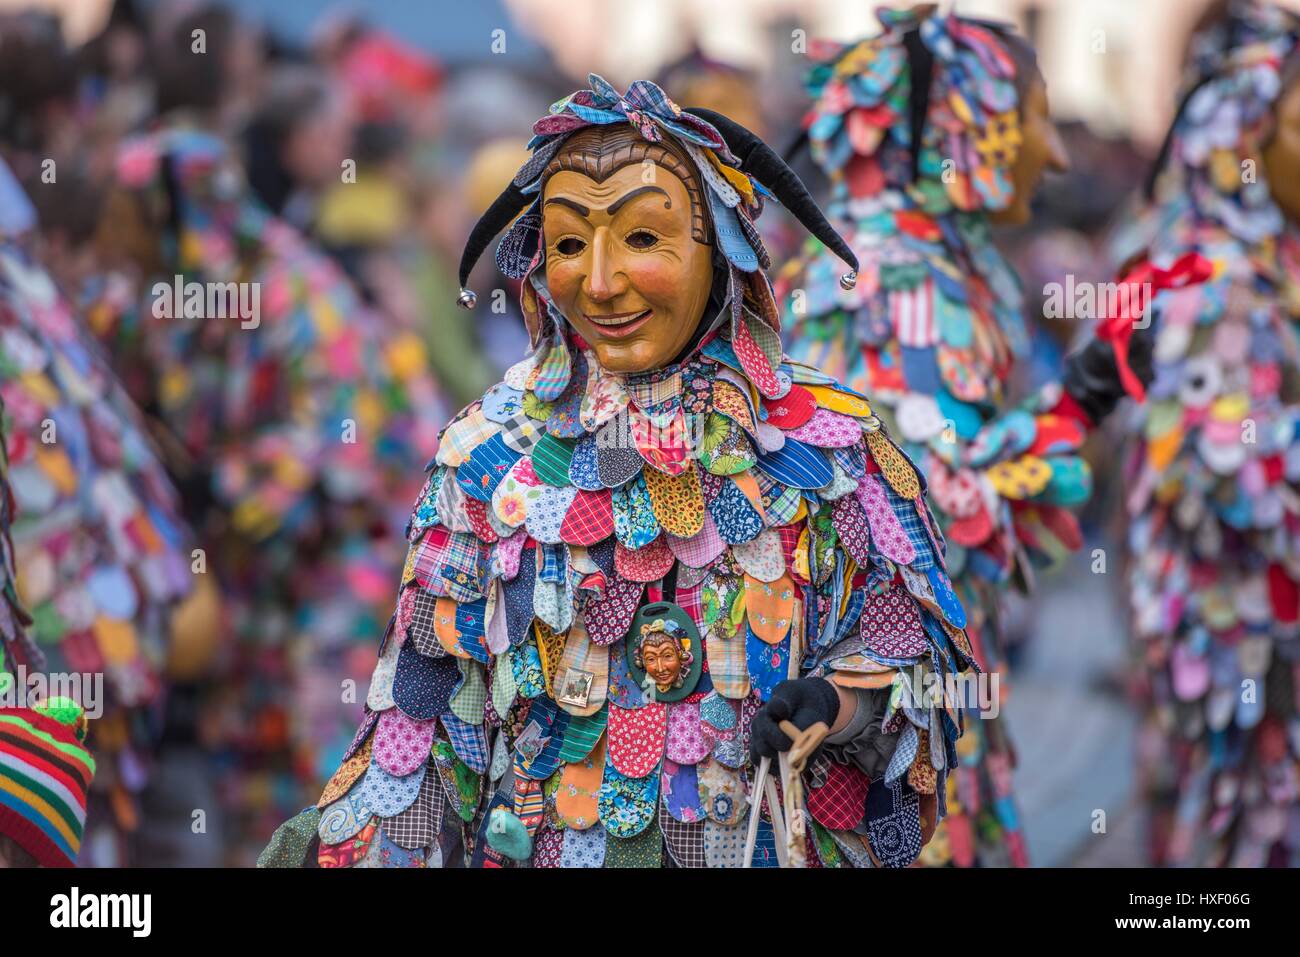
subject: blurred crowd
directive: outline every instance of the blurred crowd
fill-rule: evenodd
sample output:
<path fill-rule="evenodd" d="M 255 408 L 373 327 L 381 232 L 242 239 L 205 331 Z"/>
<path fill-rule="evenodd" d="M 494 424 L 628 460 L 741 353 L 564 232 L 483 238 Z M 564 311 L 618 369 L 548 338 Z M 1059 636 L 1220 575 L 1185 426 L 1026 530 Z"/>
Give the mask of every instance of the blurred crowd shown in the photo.
<path fill-rule="evenodd" d="M 116 0 L 101 32 L 81 47 L 69 48 L 57 16 L 37 10 L 0 16 L 0 156 L 32 206 L 1 202 L 0 235 L 19 236 L 118 374 L 178 487 L 195 541 L 206 544 L 229 602 L 192 605 L 159 659 L 157 688 L 124 727 L 91 724 L 90 747 L 131 756 L 101 775 L 82 861 L 97 865 L 249 864 L 275 825 L 317 796 L 313 789 L 336 764 L 362 711 L 359 697 L 339 692 L 339 675 L 367 676 L 387 610 L 362 623 L 338 621 L 339 582 L 375 582 L 375 606 L 384 606 L 402 548 L 391 543 L 417 490 L 396 481 L 372 489 L 339 477 L 389 464 L 409 482 L 434 450 L 438 424 L 485 389 L 527 345 L 515 289 L 486 256 L 471 284 L 485 294 L 471 321 L 455 307 L 457 259 L 469 228 L 525 159 L 526 127 L 575 84 L 554 66 L 487 55 L 446 65 L 354 14 L 325 17 L 308 36 L 281 36 L 215 2 Z M 304 325 L 278 326 L 328 346 L 324 381 L 373 391 L 376 409 L 368 458 L 319 465 L 329 490 L 284 475 L 303 454 L 300 435 L 270 436 L 245 428 L 283 390 L 296 417 L 299 352 L 288 348 L 263 384 L 254 354 L 240 375 L 229 343 L 148 340 L 140 303 L 155 279 L 179 275 L 262 281 L 264 315 L 305 313 Z M 1130 143 L 1108 139 L 1063 118 L 1072 170 L 1043 189 L 1034 224 L 1006 238 L 1036 316 L 1034 292 L 1072 272 L 1078 280 L 1108 278 L 1106 230 L 1143 175 L 1148 159 Z M 682 104 L 714 107 L 781 144 L 794 138 L 803 108 L 782 56 L 764 76 L 687 48 L 657 79 Z M 1053 369 L 1077 327 L 1034 325 L 1039 371 Z M 776 262 L 792 253 L 793 233 L 776 214 L 761 224 Z M 206 468 L 194 464 L 217 438 L 244 451 Z M 362 311 L 368 318 L 349 339 L 334 334 Z M 318 552 L 336 555 L 305 573 L 297 563 Z M 320 497 L 345 502 L 346 509 L 312 511 Z M 1101 489 L 1093 514 L 1116 514 Z M 225 256 L 234 264 L 224 274 L 210 265 Z M 304 386 L 314 411 L 325 400 Z"/>

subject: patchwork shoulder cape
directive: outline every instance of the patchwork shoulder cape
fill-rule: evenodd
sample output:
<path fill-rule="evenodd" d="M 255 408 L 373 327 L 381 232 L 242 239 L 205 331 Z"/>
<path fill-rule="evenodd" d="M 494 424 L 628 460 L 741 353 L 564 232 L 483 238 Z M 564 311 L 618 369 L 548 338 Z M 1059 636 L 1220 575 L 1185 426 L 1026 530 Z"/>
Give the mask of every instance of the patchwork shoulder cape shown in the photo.
<path fill-rule="evenodd" d="M 809 771 L 810 859 L 829 865 L 905 865 L 920 851 L 919 795 L 936 793 L 941 808 L 962 719 L 952 704 L 903 694 L 921 676 L 950 676 L 972 664 L 963 608 L 944 569 L 944 544 L 924 499 L 924 480 L 862 397 L 808 367 L 782 360 L 766 399 L 747 377 L 730 341 L 716 337 L 682 366 L 628 378 L 603 373 L 580 341 L 558 338 L 520 365 L 448 425 L 408 525 L 409 547 L 397 603 L 369 689 L 364 722 L 317 806 L 282 827 L 261 863 L 333 866 L 437 865 L 458 856 L 478 866 L 739 866 L 749 812 L 749 722 L 779 681 L 803 675 L 827 676 L 844 687 L 887 690 L 884 739 L 893 749 L 886 773 L 874 782 L 851 766 L 821 760 Z M 674 619 L 685 653 L 678 682 L 662 686 L 646 675 L 634 641 L 639 628 Z M 489 833 L 496 809 L 508 811 L 527 831 L 521 849 L 506 847 Z M 758 858 L 774 861 L 772 825 L 762 820 Z"/>
<path fill-rule="evenodd" d="M 179 514 L 178 497 L 150 441 L 142 419 L 47 273 L 15 244 L 0 243 L 0 384 L 12 501 L 6 493 L 5 513 L 12 517 L 12 556 L 6 542 L 6 567 L 19 569 L 17 584 L 7 581 L 0 674 L 104 676 L 103 713 L 95 722 L 95 749 L 105 772 L 95 778 L 100 810 L 90 816 L 90 833 L 116 831 L 119 840 L 136 826 L 135 795 L 145 783 L 154 747 L 149 715 L 159 704 L 165 689 L 164 665 L 170 645 L 170 612 L 193 588 L 190 533 Z M 119 842 L 99 866 L 120 866 L 126 848 Z M 17 597 L 31 614 L 30 627 L 23 631 Z"/>

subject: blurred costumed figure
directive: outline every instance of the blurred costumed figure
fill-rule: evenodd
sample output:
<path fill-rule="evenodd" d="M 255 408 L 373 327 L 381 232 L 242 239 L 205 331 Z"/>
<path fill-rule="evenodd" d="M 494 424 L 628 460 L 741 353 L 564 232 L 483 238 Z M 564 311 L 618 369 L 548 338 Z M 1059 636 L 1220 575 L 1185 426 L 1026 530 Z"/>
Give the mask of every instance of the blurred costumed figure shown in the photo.
<path fill-rule="evenodd" d="M 1013 379 L 1029 348 L 1020 281 L 991 238 L 993 223 L 1027 223 L 1033 194 L 1044 169 L 1065 169 L 1066 157 L 1048 113 L 1046 89 L 1031 46 L 1003 25 L 937 13 L 925 7 L 907 11 L 881 10 L 882 34 L 853 44 L 814 43 L 808 89 L 815 102 L 804 123 L 811 154 L 832 180 L 831 219 L 845 232 L 862 265 L 857 287 L 846 291 L 836 282 L 834 256 L 814 242 L 782 270 L 775 288 L 784 308 L 791 354 L 868 394 L 929 481 L 958 594 L 973 614 L 968 629 L 980 668 L 1005 679 L 1007 637 L 999 606 L 1005 589 L 1031 590 L 1034 567 L 1060 559 L 1083 543 L 1074 510 L 1091 494 L 1090 466 L 1078 453 L 1089 429 L 1111 411 L 1124 393 L 1111 345 L 1096 340 L 1068 360 L 1063 384 L 1053 383 L 1025 399 L 1013 402 Z M 1003 721 L 985 715 L 959 743 L 960 766 L 948 778 L 949 816 L 922 860 L 929 865 L 1026 866 L 1028 860 L 1011 782 L 1015 756 Z M 1141 374 L 1150 344 L 1141 336 L 1133 340 L 1132 361 Z"/>
<path fill-rule="evenodd" d="M 8 460 L 5 512 L 11 523 L 13 555 L 6 554 L 6 568 L 17 567 L 17 590 L 6 580 L 3 642 L 0 646 L 0 704 L 9 705 L 32 692 L 42 696 L 57 695 L 64 679 L 80 681 L 81 703 L 101 714 L 94 723 L 91 742 L 101 758 L 85 830 L 85 862 L 97 866 L 124 866 L 138 859 L 134 836 L 141 819 L 140 803 L 159 743 L 170 668 L 196 654 L 198 668 L 210 656 L 213 628 L 182 632 L 183 610 L 193 601 L 214 608 L 213 587 L 191 571 L 192 536 L 180 517 L 178 495 L 152 446 L 141 415 L 114 376 L 100 348 L 32 254 L 34 215 L 15 215 L 31 205 L 0 162 L 0 204 L 6 207 L 0 231 L 0 382 Z M 59 844 L 60 852 L 77 857 L 86 810 L 83 800 L 73 844 Z M 18 598 L 31 614 L 27 628 L 15 602 Z"/>
<path fill-rule="evenodd" d="M 1132 422 L 1128 502 L 1131 521 L 1128 587 L 1150 705 L 1141 761 L 1153 817 L 1153 860 L 1174 865 L 1297 866 L 1300 861 L 1300 560 L 1296 537 L 1300 528 L 1300 368 L 1295 330 L 1300 306 L 1300 20 L 1270 4 L 1232 3 L 1215 7 L 1192 40 L 1184 95 L 1153 179 L 1152 202 L 1137 230 L 1147 235 L 1153 261 L 1165 263 L 1196 250 L 1215 264 L 1211 281 L 1156 300 L 1155 377 L 1146 403 Z"/>
<path fill-rule="evenodd" d="M 213 135 L 177 127 L 124 143 L 97 241 L 102 263 L 118 265 L 87 290 L 88 316 L 136 399 L 158 419 L 190 519 L 229 601 L 237 640 L 232 681 L 221 684 L 208 733 L 235 764 L 227 778 L 229 809 L 242 815 L 235 854 L 303 801 L 301 788 L 335 765 L 360 711 L 356 685 L 369 666 L 371 636 L 385 621 L 405 510 L 420 487 L 410 471 L 436 449 L 436 425 L 445 410 L 419 338 L 366 307 L 339 268 L 254 199 L 229 151 Z"/>
<path fill-rule="evenodd" d="M 922 687 L 969 668 L 964 612 L 944 570 L 944 545 L 925 503 L 923 481 L 863 398 L 819 371 L 782 356 L 765 251 L 752 222 L 770 195 L 854 268 L 854 258 L 789 168 L 751 131 L 709 109 L 683 109 L 646 80 L 620 92 L 593 74 L 590 86 L 557 102 L 533 127 L 532 156 L 475 226 L 461 262 L 462 284 L 498 231 L 497 263 L 505 275 L 523 279 L 522 302 L 533 352 L 448 424 L 408 524 L 409 549 L 396 604 L 369 689 L 366 718 L 319 802 L 279 828 L 260 861 L 267 866 L 742 867 L 749 826 L 756 867 L 787 859 L 812 866 L 903 867 L 913 864 L 944 810 L 945 778 L 956 763 L 962 713 Z M 754 772 L 792 747 L 787 732 L 820 730 L 830 733 L 802 775 L 807 807 L 789 812 L 783 841 L 755 793 Z"/>

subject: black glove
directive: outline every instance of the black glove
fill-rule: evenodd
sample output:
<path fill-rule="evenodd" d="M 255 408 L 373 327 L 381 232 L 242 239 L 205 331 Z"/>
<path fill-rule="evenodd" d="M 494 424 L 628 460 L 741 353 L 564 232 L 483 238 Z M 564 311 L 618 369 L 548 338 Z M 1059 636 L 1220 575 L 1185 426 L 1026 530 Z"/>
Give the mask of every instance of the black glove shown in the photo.
<path fill-rule="evenodd" d="M 778 727 L 781 721 L 789 719 L 801 732 L 821 720 L 829 727 L 835 723 L 839 707 L 839 695 L 834 685 L 822 678 L 805 678 L 781 681 L 775 688 L 769 701 L 757 712 L 752 721 L 750 737 L 751 755 L 756 765 L 763 756 L 774 760 L 778 753 L 789 750 L 794 742 Z"/>
<path fill-rule="evenodd" d="M 1094 339 L 1081 349 L 1067 357 L 1063 384 L 1065 390 L 1089 417 L 1094 425 L 1100 424 L 1116 407 L 1126 393 L 1120 379 L 1113 347 L 1109 342 Z M 1149 327 L 1135 329 L 1129 344 L 1128 360 L 1131 368 L 1144 387 L 1149 385 L 1154 377 L 1153 351 L 1154 341 L 1153 330 Z"/>

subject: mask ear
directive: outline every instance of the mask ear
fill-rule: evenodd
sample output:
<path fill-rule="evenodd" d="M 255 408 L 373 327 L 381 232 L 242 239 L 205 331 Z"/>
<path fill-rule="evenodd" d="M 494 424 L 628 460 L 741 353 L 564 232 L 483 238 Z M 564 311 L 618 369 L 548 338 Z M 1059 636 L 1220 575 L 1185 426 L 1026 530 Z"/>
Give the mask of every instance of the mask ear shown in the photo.
<path fill-rule="evenodd" d="M 522 284 L 520 301 L 526 328 L 528 332 L 530 341 L 530 348 L 534 350 L 538 347 L 542 339 L 544 321 L 544 306 L 530 278 L 526 277 Z"/>

